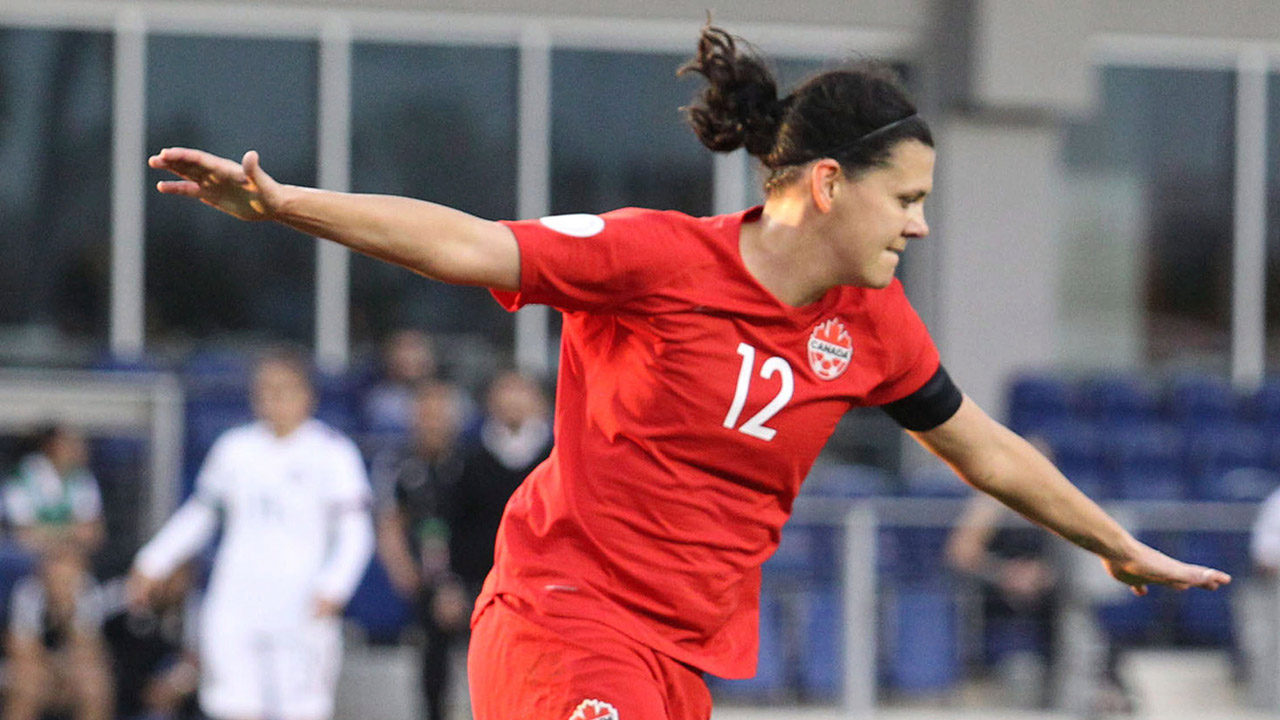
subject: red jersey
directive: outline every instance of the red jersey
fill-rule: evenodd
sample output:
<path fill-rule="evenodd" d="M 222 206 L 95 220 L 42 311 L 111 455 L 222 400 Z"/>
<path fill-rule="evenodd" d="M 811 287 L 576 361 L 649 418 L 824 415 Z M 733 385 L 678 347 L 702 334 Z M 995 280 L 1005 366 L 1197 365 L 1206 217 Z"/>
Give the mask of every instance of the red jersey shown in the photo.
<path fill-rule="evenodd" d="M 755 673 L 761 564 L 774 552 L 802 481 L 839 420 L 851 406 L 887 404 L 917 391 L 939 368 L 938 352 L 896 280 L 883 290 L 839 286 L 811 305 L 796 308 L 782 303 L 749 274 L 738 251 L 741 224 L 759 219 L 760 207 L 740 213 L 706 218 L 639 209 L 507 223 L 520 246 L 521 290 L 493 294 L 509 310 L 534 302 L 559 308 L 564 315 L 555 418 L 556 444 L 549 458 L 532 472 L 508 503 L 497 538 L 496 563 L 476 606 L 482 608 L 494 594 L 513 593 L 549 615 L 597 619 L 664 654 L 721 677 L 748 677 Z"/>

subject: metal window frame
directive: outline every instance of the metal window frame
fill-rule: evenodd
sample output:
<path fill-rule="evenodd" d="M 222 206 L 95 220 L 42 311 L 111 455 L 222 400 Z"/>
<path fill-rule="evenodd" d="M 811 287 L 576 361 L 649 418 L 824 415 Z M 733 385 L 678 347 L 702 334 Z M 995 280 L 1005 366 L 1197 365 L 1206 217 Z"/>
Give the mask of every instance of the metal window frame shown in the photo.
<path fill-rule="evenodd" d="M 110 348 L 119 357 L 140 357 L 146 349 L 144 322 L 145 172 L 138 159 L 145 155 L 145 103 L 146 39 L 153 34 L 314 40 L 320 45 L 318 185 L 341 191 L 349 187 L 351 45 L 367 41 L 453 46 L 500 46 L 519 50 L 518 212 L 521 217 L 534 217 L 549 212 L 551 53 L 558 49 L 664 52 L 688 52 L 702 22 L 550 16 L 528 16 L 288 7 L 284 6 L 71 0 L 12 0 L 0 7 L 0 26 L 105 31 L 116 37 L 115 114 L 113 133 L 112 265 Z M 910 57 L 915 41 L 907 31 L 772 24 L 733 24 L 733 31 L 760 40 L 759 47 L 776 58 L 835 59 L 855 50 L 899 60 Z M 349 357 L 349 252 L 331 243 L 316 242 L 315 353 L 319 365 L 334 370 L 345 367 Z M 550 365 L 547 309 L 526 308 L 516 316 L 516 358 L 520 367 L 545 375 Z M 716 159 L 712 188 L 717 212 L 741 206 L 746 158 L 731 156 Z"/>
<path fill-rule="evenodd" d="M 1232 383 L 1244 390 L 1261 385 L 1266 371 L 1266 331 L 1265 308 L 1266 295 L 1267 169 L 1267 87 L 1269 74 L 1280 67 L 1280 43 L 1244 40 L 1123 35 L 1100 35 L 1092 40 L 1091 55 L 1098 66 L 1232 71 L 1236 80 L 1232 260 L 1232 287 L 1230 365 Z"/>

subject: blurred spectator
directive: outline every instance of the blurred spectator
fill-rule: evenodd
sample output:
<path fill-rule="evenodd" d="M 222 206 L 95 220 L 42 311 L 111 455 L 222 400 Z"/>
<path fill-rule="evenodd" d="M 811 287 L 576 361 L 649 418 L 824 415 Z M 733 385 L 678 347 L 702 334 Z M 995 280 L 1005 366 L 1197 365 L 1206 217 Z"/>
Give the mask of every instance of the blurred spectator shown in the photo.
<path fill-rule="evenodd" d="M 200 596 L 193 586 L 195 577 L 194 562 L 186 562 L 155 588 L 149 605 L 134 608 L 128 605 L 124 579 L 116 579 L 103 588 L 105 621 L 103 631 L 115 671 L 116 695 L 116 717 L 120 720 L 165 720 L 197 717 L 194 700 L 199 678 L 197 631 Z"/>
<path fill-rule="evenodd" d="M 1250 556 L 1256 570 L 1262 574 L 1274 577 L 1280 569 L 1280 488 L 1270 494 L 1263 502 L 1253 525 L 1250 543 Z"/>
<path fill-rule="evenodd" d="M 396 591 L 414 603 L 425 638 L 421 669 L 421 689 L 429 720 L 441 720 L 447 706 L 450 670 L 449 647 L 465 632 L 470 608 L 464 588 L 450 567 L 448 509 L 450 493 L 461 475 L 463 455 L 458 446 L 464 401 L 463 392 L 453 385 L 436 380 L 420 384 L 414 397 L 412 430 L 404 444 L 383 452 L 376 458 L 372 475 L 377 499 L 378 554 Z"/>
<path fill-rule="evenodd" d="M 553 439 L 549 404 L 540 386 L 531 378 L 513 370 L 498 375 L 490 384 L 486 399 L 486 414 L 480 431 L 480 442 L 470 449 L 465 459 L 461 476 L 455 488 L 451 505 L 451 567 L 466 585 L 471 597 L 475 597 L 493 565 L 496 535 L 506 503 L 532 469 L 550 454 Z"/>
<path fill-rule="evenodd" d="M 37 572 L 19 581 L 12 593 L 7 639 L 8 685 L 4 708 L 7 720 L 36 720 L 48 712 L 70 712 L 74 720 L 107 720 L 112 717 L 113 693 L 108 660 L 102 637 L 102 603 L 99 590 L 84 566 L 82 554 L 72 544 L 56 543 L 45 547 Z"/>
<path fill-rule="evenodd" d="M 407 328 L 392 334 L 384 347 L 382 376 L 366 393 L 362 407 L 364 427 L 371 432 L 406 432 L 412 424 L 415 388 L 422 382 L 436 376 L 437 369 L 436 358 L 430 337 L 422 331 Z"/>
<path fill-rule="evenodd" d="M 1057 593 L 1060 575 L 1049 553 L 1048 536 L 989 496 L 978 494 L 971 499 L 948 539 L 946 556 L 949 567 L 979 584 L 982 601 L 984 633 L 983 661 L 985 666 L 997 668 L 1014 696 L 1014 704 L 1025 707 L 1049 707 L 1051 700 L 1051 668 L 1055 643 L 1054 632 L 1059 605 Z"/>
<path fill-rule="evenodd" d="M 87 468 L 88 456 L 84 437 L 76 430 L 66 425 L 51 425 L 36 432 L 31 441 L 32 451 L 21 459 L 15 472 L 4 484 L 5 512 L 20 544 L 39 558 L 56 551 L 67 561 L 77 558 L 86 565 L 89 557 L 100 546 L 104 536 L 101 498 L 96 480 Z"/>
<path fill-rule="evenodd" d="M 1261 505 L 1252 527 L 1249 551 L 1254 570 L 1252 577 L 1246 578 L 1235 591 L 1233 603 L 1236 614 L 1235 625 L 1251 699 L 1257 707 L 1274 708 L 1280 700 L 1280 689 L 1275 682 L 1280 665 L 1280 643 L 1277 632 L 1280 621 L 1276 612 L 1280 605 L 1280 488 L 1271 492 Z"/>
<path fill-rule="evenodd" d="M 267 356 L 255 366 L 251 399 L 257 422 L 228 430 L 215 443 L 201 467 L 194 493 L 137 556 L 126 591 L 135 610 L 158 601 L 162 581 L 211 540 L 221 514 L 225 528 L 214 562 L 200 623 L 200 707 L 214 719 L 257 720 L 322 720 L 331 717 L 341 652 L 340 613 L 362 576 L 372 551 L 373 533 L 368 511 L 369 493 L 363 462 L 353 442 L 313 417 L 314 395 L 307 362 L 297 355 L 279 352 Z"/>

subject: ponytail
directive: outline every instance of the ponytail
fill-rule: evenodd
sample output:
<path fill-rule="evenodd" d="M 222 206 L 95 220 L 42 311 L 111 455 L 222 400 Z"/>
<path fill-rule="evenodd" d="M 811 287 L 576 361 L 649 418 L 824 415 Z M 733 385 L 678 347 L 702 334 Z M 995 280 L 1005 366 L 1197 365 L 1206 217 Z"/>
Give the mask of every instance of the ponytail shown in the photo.
<path fill-rule="evenodd" d="M 678 70 L 678 75 L 694 72 L 705 77 L 708 84 L 685 110 L 688 121 L 702 144 L 716 152 L 729 152 L 743 146 L 769 170 L 766 190 L 790 183 L 796 169 L 813 160 L 826 157 L 835 158 L 849 177 L 886 165 L 895 146 L 902 141 L 917 141 L 931 147 L 934 143 L 929 128 L 904 91 L 894 70 L 883 63 L 863 59 L 814 75 L 781 100 L 774 76 L 758 53 L 740 48 L 746 43 L 709 24 L 701 32 L 696 56 Z"/>
<path fill-rule="evenodd" d="M 686 110 L 688 120 L 699 140 L 714 152 L 729 152 L 744 146 L 751 155 L 762 159 L 773 150 L 786 102 L 778 100 L 777 85 L 772 73 L 757 54 L 741 51 L 735 38 L 719 28 L 709 25 L 702 30 L 695 57 L 676 71 L 679 76 L 692 72 L 704 75 L 709 84 Z"/>

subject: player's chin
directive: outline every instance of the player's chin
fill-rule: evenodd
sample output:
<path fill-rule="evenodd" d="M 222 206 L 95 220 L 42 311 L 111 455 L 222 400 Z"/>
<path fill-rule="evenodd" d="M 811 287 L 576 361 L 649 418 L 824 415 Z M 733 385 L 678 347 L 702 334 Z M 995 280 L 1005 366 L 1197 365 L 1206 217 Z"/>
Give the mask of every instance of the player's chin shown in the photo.
<path fill-rule="evenodd" d="M 894 279 L 896 271 L 896 263 L 889 265 L 883 265 L 877 268 L 875 273 L 871 274 L 866 286 L 876 289 L 882 289 L 889 286 Z"/>

